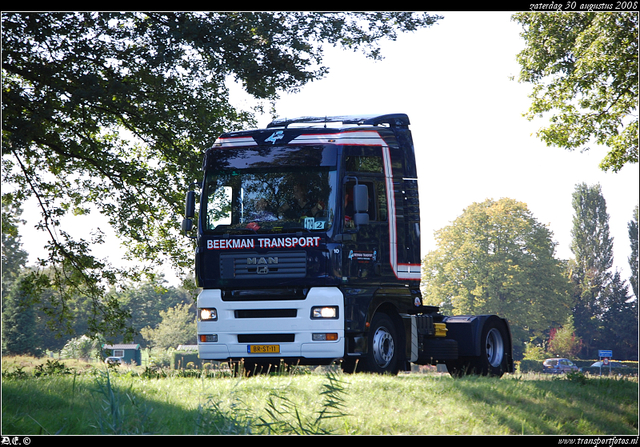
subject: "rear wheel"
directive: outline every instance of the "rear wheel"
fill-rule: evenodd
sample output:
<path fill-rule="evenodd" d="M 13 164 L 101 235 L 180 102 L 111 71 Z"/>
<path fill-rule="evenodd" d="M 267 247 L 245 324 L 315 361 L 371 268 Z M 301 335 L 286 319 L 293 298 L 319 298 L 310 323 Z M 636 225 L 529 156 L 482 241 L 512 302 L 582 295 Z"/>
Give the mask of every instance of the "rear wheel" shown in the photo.
<path fill-rule="evenodd" d="M 394 323 L 388 315 L 380 313 L 375 315 L 371 322 L 368 340 L 368 352 L 364 359 L 359 364 L 359 370 L 367 372 L 397 374 L 399 370 L 401 346 Z"/>
<path fill-rule="evenodd" d="M 468 357 L 452 361 L 446 363 L 449 373 L 454 377 L 458 377 L 470 374 L 500 377 L 507 371 L 508 357 L 508 335 L 504 324 L 498 317 L 491 317 L 485 322 L 481 336 L 480 349 L 480 356 L 476 357 Z"/>

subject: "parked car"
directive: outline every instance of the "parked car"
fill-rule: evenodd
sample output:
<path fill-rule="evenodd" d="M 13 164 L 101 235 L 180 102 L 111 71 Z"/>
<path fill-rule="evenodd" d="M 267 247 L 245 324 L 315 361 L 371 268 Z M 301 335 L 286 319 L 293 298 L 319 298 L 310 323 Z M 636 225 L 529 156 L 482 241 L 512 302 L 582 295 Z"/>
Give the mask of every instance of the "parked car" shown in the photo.
<path fill-rule="evenodd" d="M 123 363 L 123 359 L 120 357 L 110 356 L 105 359 L 105 363 L 111 365 L 119 365 Z"/>
<path fill-rule="evenodd" d="M 576 371 L 576 372 L 580 370 L 573 362 L 568 359 L 564 358 L 552 358 L 546 359 L 543 363 L 543 373 L 561 374 L 569 372 Z"/>
<path fill-rule="evenodd" d="M 607 368 L 611 367 L 612 368 L 626 368 L 627 366 L 619 362 L 611 362 L 610 360 L 609 364 L 605 365 L 603 361 L 599 361 L 592 364 L 591 367 Z"/>

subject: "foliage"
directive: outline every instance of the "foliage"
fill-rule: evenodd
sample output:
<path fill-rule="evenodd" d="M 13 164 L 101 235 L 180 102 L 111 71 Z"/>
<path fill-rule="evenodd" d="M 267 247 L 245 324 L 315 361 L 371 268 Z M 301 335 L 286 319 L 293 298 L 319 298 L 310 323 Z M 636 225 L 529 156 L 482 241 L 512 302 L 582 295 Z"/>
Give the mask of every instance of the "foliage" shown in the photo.
<path fill-rule="evenodd" d="M 199 12 L 185 13 L 137 12 L 2 12 L 3 148 L 2 158 L 3 200 L 17 207 L 31 197 L 42 215 L 38 227 L 48 236 L 47 255 L 39 263 L 52 269 L 52 275 L 33 275 L 34 285 L 55 288 L 60 310 L 71 294 L 81 294 L 94 301 L 97 317 L 90 320 L 90 333 L 122 333 L 128 317 L 113 300 L 104 299 L 106 289 L 116 286 L 123 276 L 152 275 L 157 266 L 168 264 L 179 271 L 191 268 L 192 245 L 179 235 L 184 189 L 199 177 L 202 150 L 210 145 L 222 131 L 238 130 L 254 124 L 252 112 L 235 110 L 230 104 L 227 83 L 236 79 L 255 99 L 274 100 L 281 91 L 291 91 L 327 73 L 322 63 L 323 43 L 363 51 L 369 57 L 380 58 L 378 41 L 434 24 L 441 17 L 420 13 L 387 12 L 373 13 L 300 13 L 296 12 L 232 13 Z M 76 237 L 64 218 L 101 213 L 137 263 L 135 268 L 116 267 L 92 254 L 91 247 L 104 242 L 104 231 L 95 227 L 90 239 Z"/>
<path fill-rule="evenodd" d="M 604 305 L 605 309 L 599 330 L 599 336 L 600 346 L 605 346 L 615 352 L 616 359 L 638 359 L 638 299 L 629 295 L 627 284 L 620 278 L 620 272 L 616 271 L 607 286 Z"/>
<path fill-rule="evenodd" d="M 47 360 L 45 364 L 36 365 L 34 369 L 34 376 L 37 377 L 51 375 L 61 375 L 72 374 L 72 370 L 63 363 L 56 360 Z"/>
<path fill-rule="evenodd" d="M 326 380 L 322 387 L 320 394 L 324 399 L 319 410 L 313 412 L 301 411 L 300 404 L 288 396 L 288 389 L 271 391 L 267 396 L 264 410 L 260 412 L 237 397 L 226 409 L 220 402 L 212 399 L 204 406 L 199 409 L 200 417 L 198 423 L 199 433 L 212 434 L 237 434 L 304 435 L 332 434 L 332 430 L 325 427 L 327 420 L 346 416 L 345 409 L 346 386 L 342 379 L 334 373 L 330 372 L 325 375 Z"/>
<path fill-rule="evenodd" d="M 542 373 L 543 369 L 543 359 L 522 359 L 518 364 L 517 371 L 522 374 L 534 372 L 535 373 Z"/>
<path fill-rule="evenodd" d="M 322 393 L 335 385 L 330 383 L 324 370 L 301 376 L 280 375 L 245 378 L 164 375 L 151 378 L 126 372 L 109 371 L 105 373 L 93 371 L 85 374 L 20 377 L 3 373 L 2 423 L 4 435 L 21 434 L 101 434 L 111 433 L 134 434 L 184 435 L 226 433 L 266 434 L 265 420 L 273 429 L 283 428 L 282 433 L 296 433 L 306 429 L 342 435 L 616 435 L 638 435 L 638 377 L 601 377 L 585 374 L 585 381 L 539 374 L 506 375 L 501 380 L 479 377 L 456 379 L 437 373 L 382 376 L 365 374 L 343 375 L 338 371 L 335 375 L 342 390 L 333 390 L 330 398 Z M 323 418 L 320 427 L 313 425 L 324 408 L 337 416 Z M 333 400 L 345 406 L 332 411 Z M 269 417 L 270 399 L 277 410 Z"/>
<path fill-rule="evenodd" d="M 579 274 L 587 275 L 594 270 L 597 277 L 588 279 L 589 284 L 600 284 L 605 280 L 606 272 L 611 268 L 613 261 L 613 239 L 610 235 L 609 226 L 609 217 L 601 186 L 598 184 L 590 186 L 584 183 L 576 185 L 572 198 L 572 205 L 574 212 L 573 220 L 571 250 L 578 263 Z"/>
<path fill-rule="evenodd" d="M 575 257 L 569 263 L 569 273 L 574 289 L 574 307 L 573 311 L 577 335 L 584 341 L 584 348 L 581 353 L 582 358 L 592 358 L 596 356 L 596 350 L 605 346 L 616 351 L 617 358 L 637 358 L 638 346 L 638 300 L 630 295 L 628 286 L 619 273 L 611 270 L 613 263 L 613 239 L 609 233 L 609 217 L 600 185 L 589 186 L 583 183 L 577 185 L 572 197 L 574 212 L 571 249 Z M 630 236 L 632 246 L 637 243 L 637 235 L 635 240 Z"/>
<path fill-rule="evenodd" d="M 91 358 L 99 358 L 97 354 L 98 354 L 101 342 L 92 339 L 85 335 L 81 335 L 83 336 L 74 338 L 68 341 L 60 352 L 60 358 L 84 359 L 87 360 Z"/>
<path fill-rule="evenodd" d="M 541 336 L 545 330 L 566 320 L 570 307 L 568 283 L 564 276 L 562 263 L 554 257 L 555 247 L 551 231 L 534 218 L 524 203 L 505 198 L 498 201 L 490 200 L 472 204 L 450 225 L 436 232 L 437 249 L 426 255 L 423 264 L 423 287 L 426 304 L 442 306 L 444 313 L 463 314 L 496 314 L 508 319 L 514 334 L 514 341 L 520 350 L 524 341 L 534 336 Z"/>
<path fill-rule="evenodd" d="M 530 342 L 525 344 L 525 348 L 523 358 L 523 360 L 538 360 L 536 361 L 544 360 L 547 356 L 545 349 L 541 346 Z"/>
<path fill-rule="evenodd" d="M 195 316 L 190 310 L 189 306 L 184 304 L 180 304 L 165 311 L 160 311 L 162 321 L 154 328 L 147 327 L 141 330 L 141 334 L 154 347 L 162 350 L 173 347 L 174 348 L 181 344 L 195 344 L 196 340 L 196 333 Z"/>
<path fill-rule="evenodd" d="M 96 422 L 92 425 L 98 428 L 100 434 L 142 434 L 146 433 L 145 424 L 149 417 L 151 410 L 148 406 L 138 403 L 137 396 L 133 393 L 119 389 L 113 385 L 110 371 L 108 370 L 98 373 L 96 380 L 96 387 L 93 392 L 99 396 L 99 409 L 94 409 L 96 415 Z"/>
<path fill-rule="evenodd" d="M 636 205 L 633 214 L 632 220 L 628 222 L 628 232 L 630 243 L 631 253 L 628 259 L 629 265 L 631 272 L 631 277 L 629 281 L 632 287 L 632 291 L 636 298 L 636 300 L 640 298 L 638 292 L 639 257 L 638 244 L 639 229 L 638 224 L 638 205 Z"/>
<path fill-rule="evenodd" d="M 22 287 L 24 276 L 18 277 L 18 281 L 11 289 L 2 303 L 2 354 L 20 355 L 25 354 L 37 355 L 41 354 L 40 338 L 36 329 L 36 313 L 31 304 L 33 299 L 32 295 Z"/>
<path fill-rule="evenodd" d="M 297 408 L 296 403 L 292 401 L 283 394 L 269 396 L 266 411 L 267 415 L 260 418 L 260 427 L 267 430 L 267 434 L 291 434 L 306 435 L 331 434 L 332 431 L 324 427 L 324 422 L 328 419 L 346 416 L 345 393 L 345 383 L 335 374 L 330 372 L 325 375 L 327 380 L 323 385 L 323 389 L 320 394 L 325 398 L 321 409 L 314 415 L 303 416 Z"/>
<path fill-rule="evenodd" d="M 566 378 L 568 381 L 576 383 L 582 385 L 586 385 L 588 382 L 588 380 L 584 373 L 583 373 L 579 371 L 570 371 L 566 373 Z"/>
<path fill-rule="evenodd" d="M 22 247 L 21 239 L 18 229 L 18 225 L 25 222 L 20 218 L 22 213 L 22 209 L 11 203 L 3 196 L 2 199 L 2 249 L 1 253 L 2 259 L 1 269 L 2 281 L 2 296 L 4 299 L 6 292 L 11 289 L 11 285 L 26 265 L 28 254 Z"/>
<path fill-rule="evenodd" d="M 162 312 L 180 305 L 188 307 L 192 306 L 196 300 L 192 290 L 182 287 L 168 286 L 162 277 L 158 275 L 155 279 L 137 283 L 130 283 L 123 291 L 110 291 L 109 294 L 113 295 L 130 314 L 129 325 L 136 333 L 133 338 L 134 342 L 146 347 L 149 343 L 139 334 L 144 327 L 156 328 L 162 321 Z"/>
<path fill-rule="evenodd" d="M 521 68 L 519 81 L 533 84 L 532 103 L 525 116 L 530 120 L 547 112 L 553 112 L 549 126 L 539 130 L 538 135 L 545 143 L 571 150 L 582 147 L 594 138 L 596 144 L 606 145 L 610 150 L 600 164 L 601 169 L 617 172 L 626 164 L 636 164 L 638 160 L 638 14 L 634 12 L 569 12 L 535 13 L 516 13 L 512 18 L 523 27 L 522 35 L 527 46 L 517 55 Z"/>
<path fill-rule="evenodd" d="M 609 229 L 609 217 L 600 185 L 589 186 L 583 183 L 577 185 L 572 196 L 572 204 L 574 211 L 571 250 L 575 258 L 569 262 L 569 275 L 574 287 L 574 303 L 573 314 L 577 333 L 584 343 L 583 358 L 593 357 L 591 350 L 595 349 L 599 327 L 606 309 L 605 305 L 607 286 L 611 280 L 611 274 L 610 269 L 613 262 L 613 240 L 610 236 Z"/>
<path fill-rule="evenodd" d="M 548 346 L 548 352 L 550 357 L 556 357 L 573 358 L 580 352 L 582 345 L 581 340 L 576 336 L 573 321 L 573 317 L 571 314 L 567 319 L 566 323 L 561 328 L 552 328 L 549 339 Z"/>

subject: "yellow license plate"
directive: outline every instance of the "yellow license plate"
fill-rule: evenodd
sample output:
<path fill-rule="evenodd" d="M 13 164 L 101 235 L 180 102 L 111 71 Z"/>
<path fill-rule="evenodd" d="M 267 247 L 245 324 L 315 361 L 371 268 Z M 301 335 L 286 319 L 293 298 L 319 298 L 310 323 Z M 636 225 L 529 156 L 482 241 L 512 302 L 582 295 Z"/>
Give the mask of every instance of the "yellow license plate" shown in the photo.
<path fill-rule="evenodd" d="M 248 347 L 247 352 L 253 354 L 265 354 L 278 353 L 280 352 L 279 345 L 248 345 Z"/>

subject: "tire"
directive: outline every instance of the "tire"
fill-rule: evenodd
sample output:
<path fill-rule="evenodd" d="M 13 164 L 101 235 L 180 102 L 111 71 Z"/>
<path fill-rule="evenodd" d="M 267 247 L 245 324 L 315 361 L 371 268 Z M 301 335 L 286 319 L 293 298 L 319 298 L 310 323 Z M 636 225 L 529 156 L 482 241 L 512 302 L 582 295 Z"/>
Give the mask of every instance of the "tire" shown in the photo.
<path fill-rule="evenodd" d="M 454 377 L 460 377 L 466 375 L 480 375 L 485 376 L 500 377 L 508 370 L 509 342 L 508 334 L 504 324 L 498 317 L 491 317 L 485 321 L 482 332 L 480 342 L 481 354 L 477 357 L 468 357 L 452 361 L 446 363 L 450 375 Z"/>
<path fill-rule="evenodd" d="M 399 360 L 402 349 L 395 325 L 388 315 L 381 313 L 375 315 L 371 323 L 368 339 L 368 350 L 367 354 L 358 365 L 360 371 L 382 374 L 397 374 L 399 370 L 400 360 Z"/>

